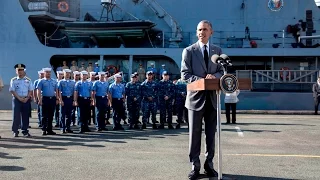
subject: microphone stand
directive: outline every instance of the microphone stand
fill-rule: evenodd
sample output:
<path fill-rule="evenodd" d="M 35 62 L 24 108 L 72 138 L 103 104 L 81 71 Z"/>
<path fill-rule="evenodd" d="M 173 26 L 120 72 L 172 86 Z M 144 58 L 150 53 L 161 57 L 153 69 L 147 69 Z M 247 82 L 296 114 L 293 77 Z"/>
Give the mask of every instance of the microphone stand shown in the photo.
<path fill-rule="evenodd" d="M 222 174 L 222 159 L 221 142 L 221 108 L 221 97 L 220 99 L 221 94 L 221 90 L 219 89 L 220 90 L 216 91 L 217 99 L 217 129 L 218 153 L 218 178 L 219 180 L 223 179 Z M 228 63 L 226 62 L 222 62 L 220 63 L 223 67 L 224 75 L 228 74 L 227 73 L 227 69 Z"/>

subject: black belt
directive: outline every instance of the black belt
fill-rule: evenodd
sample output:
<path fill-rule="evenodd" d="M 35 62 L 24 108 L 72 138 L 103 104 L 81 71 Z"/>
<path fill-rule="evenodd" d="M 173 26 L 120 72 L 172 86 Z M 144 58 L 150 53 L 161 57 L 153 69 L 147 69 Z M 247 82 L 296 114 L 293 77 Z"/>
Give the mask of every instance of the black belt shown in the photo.
<path fill-rule="evenodd" d="M 62 96 L 62 98 L 72 98 L 74 96 Z"/>
<path fill-rule="evenodd" d="M 103 98 L 108 96 L 96 96 L 96 99 L 98 97 L 99 98 Z"/>
<path fill-rule="evenodd" d="M 90 97 L 78 97 L 81 98 L 86 99 L 90 99 Z"/>
<path fill-rule="evenodd" d="M 43 98 L 45 98 L 52 99 L 57 97 L 54 96 L 43 96 Z"/>
<path fill-rule="evenodd" d="M 112 98 L 112 100 L 123 100 L 123 98 Z"/>

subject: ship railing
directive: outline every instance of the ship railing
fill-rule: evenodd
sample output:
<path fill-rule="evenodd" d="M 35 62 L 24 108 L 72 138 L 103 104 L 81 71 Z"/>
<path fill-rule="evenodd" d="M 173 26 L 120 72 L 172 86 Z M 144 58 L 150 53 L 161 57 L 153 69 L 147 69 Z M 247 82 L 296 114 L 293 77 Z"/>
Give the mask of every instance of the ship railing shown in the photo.
<path fill-rule="evenodd" d="M 29 13 L 29 14 L 34 16 L 38 15 L 42 15 L 46 13 L 50 13 L 48 14 L 51 15 L 61 17 L 65 17 L 70 18 L 79 19 L 80 15 L 80 0 L 63 0 L 65 1 L 57 0 L 20 0 L 20 3 L 24 11 Z"/>
<path fill-rule="evenodd" d="M 282 30 L 278 31 L 251 31 L 249 35 L 245 35 L 244 31 L 215 31 L 213 36 L 210 38 L 209 42 L 219 46 L 223 48 L 302 48 L 306 47 L 305 39 L 301 43 L 291 34 Z M 194 43 L 198 40 L 196 32 L 186 32 L 186 31 L 182 33 L 183 37 L 183 41 L 179 44 L 179 48 L 184 48 Z M 159 32 L 156 41 L 164 41 L 161 43 L 154 47 L 159 47 L 170 48 L 170 39 L 172 36 L 173 32 Z M 315 39 L 312 46 L 310 48 L 320 43 L 320 40 Z"/>
<path fill-rule="evenodd" d="M 320 71 L 316 70 L 237 70 L 236 73 L 236 77 L 241 78 L 249 78 L 251 79 L 253 84 L 264 83 L 268 83 L 272 84 L 276 83 L 301 84 L 312 84 L 316 82 L 320 74 Z"/>

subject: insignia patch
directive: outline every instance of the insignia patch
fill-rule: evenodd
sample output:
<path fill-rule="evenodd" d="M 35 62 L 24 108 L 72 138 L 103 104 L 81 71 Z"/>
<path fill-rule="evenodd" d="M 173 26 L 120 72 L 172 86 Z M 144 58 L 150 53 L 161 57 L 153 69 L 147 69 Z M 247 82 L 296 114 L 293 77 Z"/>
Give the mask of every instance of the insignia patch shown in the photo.
<path fill-rule="evenodd" d="M 283 8 L 284 2 L 284 0 L 269 0 L 268 4 L 268 8 L 272 11 L 279 11 Z"/>
<path fill-rule="evenodd" d="M 227 75 L 223 75 L 220 79 L 220 87 L 223 92 L 228 93 L 232 93 L 234 92 L 238 89 L 239 85 L 238 79 L 233 75 L 231 74 L 225 74 Z"/>

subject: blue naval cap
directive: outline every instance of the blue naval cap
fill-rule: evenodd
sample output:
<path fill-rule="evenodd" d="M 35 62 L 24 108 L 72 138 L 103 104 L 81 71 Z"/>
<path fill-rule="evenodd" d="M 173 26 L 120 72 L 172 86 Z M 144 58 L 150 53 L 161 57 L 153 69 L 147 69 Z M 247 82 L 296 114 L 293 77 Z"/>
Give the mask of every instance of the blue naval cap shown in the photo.
<path fill-rule="evenodd" d="M 16 69 L 18 69 L 21 70 L 19 69 L 23 70 L 27 67 L 23 64 L 17 64 L 13 67 Z"/>
<path fill-rule="evenodd" d="M 167 71 L 163 71 L 162 74 L 163 75 L 168 75 L 168 72 Z"/>
<path fill-rule="evenodd" d="M 148 74 L 153 74 L 153 72 L 151 71 L 147 71 L 147 73 L 145 74 L 150 75 Z"/>

